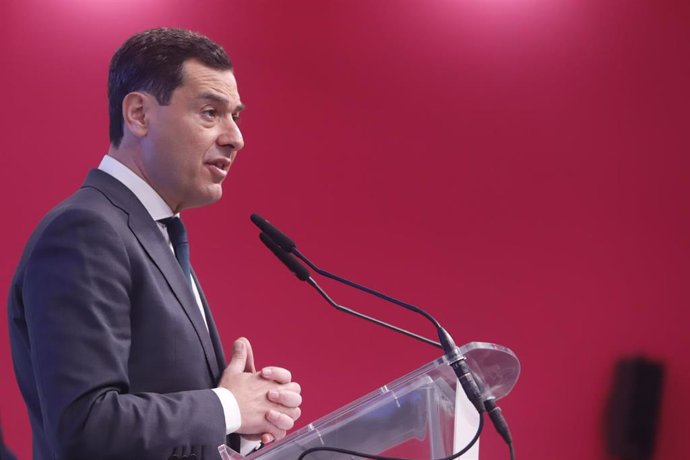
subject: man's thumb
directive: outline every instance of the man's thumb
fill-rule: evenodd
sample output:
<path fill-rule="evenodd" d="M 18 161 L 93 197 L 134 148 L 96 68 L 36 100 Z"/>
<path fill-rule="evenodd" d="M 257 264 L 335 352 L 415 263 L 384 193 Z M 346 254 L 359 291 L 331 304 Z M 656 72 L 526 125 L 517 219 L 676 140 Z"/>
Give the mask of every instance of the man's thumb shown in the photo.
<path fill-rule="evenodd" d="M 232 357 L 227 367 L 228 370 L 233 373 L 241 373 L 245 371 L 246 364 L 247 360 L 247 347 L 243 340 L 239 339 L 233 343 Z"/>

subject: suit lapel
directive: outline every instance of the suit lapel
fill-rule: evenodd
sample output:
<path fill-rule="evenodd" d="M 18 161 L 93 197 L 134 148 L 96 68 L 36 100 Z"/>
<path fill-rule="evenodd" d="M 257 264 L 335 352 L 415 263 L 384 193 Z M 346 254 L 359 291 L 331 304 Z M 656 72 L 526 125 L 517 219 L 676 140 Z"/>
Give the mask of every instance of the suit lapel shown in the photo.
<path fill-rule="evenodd" d="M 221 372 L 226 368 L 226 361 L 219 334 L 212 314 L 209 307 L 204 293 L 193 269 L 192 270 L 192 276 L 198 290 L 203 306 L 209 333 Z"/>
<path fill-rule="evenodd" d="M 214 350 L 215 346 L 209 333 L 211 329 L 211 322 L 209 322 L 209 332 L 207 330 L 190 286 L 178 264 L 173 253 L 167 245 L 158 227 L 141 203 L 131 191 L 113 177 L 99 170 L 92 170 L 87 177 L 84 186 L 96 188 L 107 196 L 112 203 L 128 214 L 128 223 L 132 232 L 151 259 L 161 272 L 195 330 L 203 348 L 210 373 L 216 380 L 220 373 L 218 358 Z M 207 319 L 211 314 L 207 313 Z"/>

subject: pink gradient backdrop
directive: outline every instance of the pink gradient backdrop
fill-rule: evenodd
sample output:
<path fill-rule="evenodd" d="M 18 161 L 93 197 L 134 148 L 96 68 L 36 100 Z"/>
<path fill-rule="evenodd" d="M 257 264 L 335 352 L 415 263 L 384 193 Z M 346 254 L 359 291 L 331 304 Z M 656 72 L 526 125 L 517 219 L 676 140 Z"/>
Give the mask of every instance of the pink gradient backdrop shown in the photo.
<path fill-rule="evenodd" d="M 227 350 L 235 336 L 244 335 L 252 340 L 259 365 L 281 364 L 291 368 L 305 390 L 303 424 L 437 357 L 435 350 L 333 311 L 262 249 L 248 217 L 252 211 L 263 214 L 295 238 L 303 251 L 325 267 L 430 309 L 460 341 L 493 341 L 513 348 L 524 369 L 517 388 L 503 403 L 521 459 L 605 460 L 601 417 L 616 358 L 638 352 L 667 363 L 667 376 L 656 459 L 690 458 L 682 416 L 690 407 L 690 333 L 690 243 L 688 108 L 690 104 L 690 6 L 681 0 L 335 0 L 177 0 L 161 1 L 11 0 L 0 3 L 2 154 L 0 158 L 4 254 L 0 262 L 3 299 L 23 245 L 42 214 L 77 187 L 107 149 L 106 72 L 111 53 L 132 33 L 154 26 L 177 26 L 201 31 L 224 45 L 235 63 L 241 94 L 248 107 L 242 122 L 246 143 L 218 205 L 185 213 L 192 239 L 192 259 L 215 313 Z M 0 325 L 0 415 L 6 440 L 22 459 L 30 459 L 30 433 L 25 408 L 13 378 L 4 313 Z M 429 335 L 433 331 L 416 317 L 325 282 L 339 300 Z M 495 434 L 489 432 L 481 441 L 484 459 L 509 458 Z"/>

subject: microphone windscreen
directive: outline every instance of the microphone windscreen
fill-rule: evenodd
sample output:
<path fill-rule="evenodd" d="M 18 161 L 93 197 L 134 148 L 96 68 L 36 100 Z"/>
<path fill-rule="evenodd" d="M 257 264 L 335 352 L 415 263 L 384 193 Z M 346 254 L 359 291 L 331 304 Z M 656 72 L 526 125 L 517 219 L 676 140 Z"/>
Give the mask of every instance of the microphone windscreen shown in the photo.
<path fill-rule="evenodd" d="M 297 276 L 297 278 L 304 282 L 310 278 L 310 273 L 300 262 L 295 259 L 295 257 L 285 251 L 265 233 L 261 233 L 259 236 L 261 241 Z"/>
<path fill-rule="evenodd" d="M 296 245 L 293 241 L 269 222 L 258 214 L 254 213 L 250 218 L 253 223 L 264 233 L 274 241 L 281 248 L 289 253 L 295 249 Z"/>

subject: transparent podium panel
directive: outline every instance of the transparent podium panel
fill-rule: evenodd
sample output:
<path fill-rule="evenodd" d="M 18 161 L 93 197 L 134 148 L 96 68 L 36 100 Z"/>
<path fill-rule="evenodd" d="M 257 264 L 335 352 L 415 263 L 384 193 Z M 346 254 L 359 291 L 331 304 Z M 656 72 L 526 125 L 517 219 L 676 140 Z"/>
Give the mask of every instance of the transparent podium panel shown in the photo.
<path fill-rule="evenodd" d="M 433 459 L 450 455 L 466 446 L 475 434 L 478 421 L 478 415 L 458 385 L 456 377 L 445 356 L 443 356 L 312 423 L 292 433 L 281 441 L 269 445 L 245 458 L 224 445 L 219 447 L 220 456 L 225 460 L 248 459 L 275 460 L 296 460 L 305 450 L 316 447 L 335 447 L 369 454 Z M 484 398 L 493 397 L 499 400 L 511 391 L 519 376 L 520 366 L 516 356 L 507 348 L 487 343 L 473 342 L 459 348 L 459 352 L 465 357 L 480 387 Z M 307 455 L 304 460 L 351 459 L 350 455 L 319 450 Z M 478 459 L 477 447 L 461 458 Z"/>

